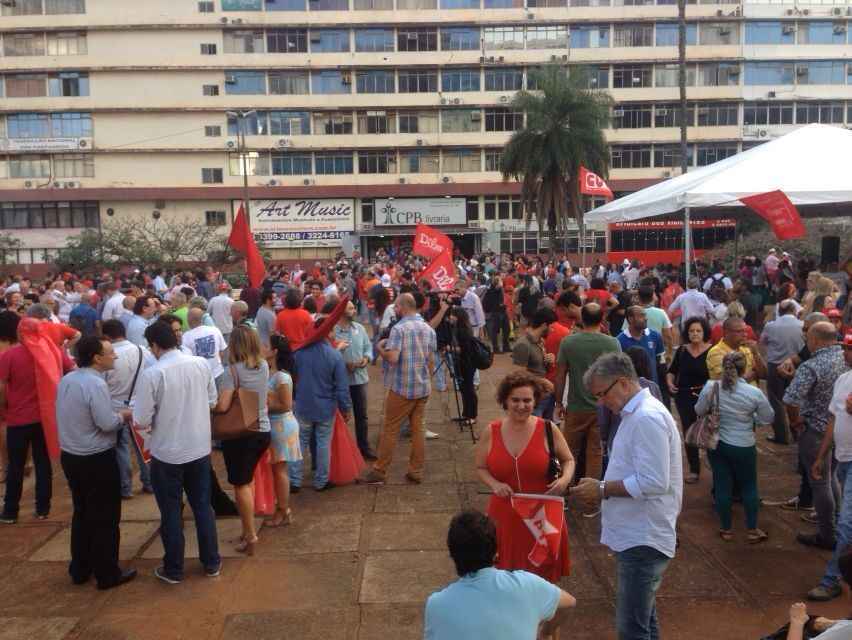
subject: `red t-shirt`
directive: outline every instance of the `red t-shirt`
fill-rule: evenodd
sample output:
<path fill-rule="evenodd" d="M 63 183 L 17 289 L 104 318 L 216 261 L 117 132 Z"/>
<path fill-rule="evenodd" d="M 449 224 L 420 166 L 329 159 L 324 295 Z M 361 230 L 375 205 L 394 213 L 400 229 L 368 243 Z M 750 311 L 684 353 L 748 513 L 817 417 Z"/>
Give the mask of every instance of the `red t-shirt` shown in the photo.
<path fill-rule="evenodd" d="M 23 345 L 17 344 L 0 355 L 0 381 L 6 384 L 6 422 L 9 427 L 27 425 L 41 422 L 37 392 L 35 363 L 29 351 Z M 62 357 L 63 370 L 67 372 L 74 368 L 74 364 L 63 350 Z"/>
<path fill-rule="evenodd" d="M 276 318 L 275 330 L 288 338 L 291 349 L 295 349 L 303 343 L 307 333 L 313 327 L 313 321 L 310 314 L 304 308 L 292 309 L 286 308 L 279 312 Z"/>
<path fill-rule="evenodd" d="M 65 324 L 49 322 L 42 323 L 41 329 L 55 344 L 61 348 L 68 340 L 73 339 L 78 332 L 73 328 Z"/>
<path fill-rule="evenodd" d="M 719 323 L 711 329 L 710 342 L 715 345 L 719 343 L 723 337 L 723 323 Z M 756 341 L 756 337 L 752 328 L 748 325 L 746 325 L 747 340 Z"/>
<path fill-rule="evenodd" d="M 605 290 L 599 289 L 590 289 L 585 292 L 586 302 L 597 302 L 605 310 L 609 301 L 612 297 L 611 293 Z"/>
<path fill-rule="evenodd" d="M 551 353 L 557 356 L 562 339 L 571 333 L 572 328 L 560 322 L 556 322 L 549 325 L 549 331 L 547 336 L 544 341 L 545 353 Z M 549 367 L 546 375 L 546 379 L 555 384 L 556 368 L 555 362 Z"/>

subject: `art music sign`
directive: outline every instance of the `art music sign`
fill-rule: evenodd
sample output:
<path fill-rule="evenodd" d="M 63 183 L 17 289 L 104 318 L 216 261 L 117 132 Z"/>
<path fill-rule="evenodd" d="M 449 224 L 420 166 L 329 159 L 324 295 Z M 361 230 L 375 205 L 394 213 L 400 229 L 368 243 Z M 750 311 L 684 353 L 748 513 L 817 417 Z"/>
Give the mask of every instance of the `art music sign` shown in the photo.
<path fill-rule="evenodd" d="M 343 237 L 354 231 L 354 199 L 282 199 L 280 200 L 256 200 L 250 202 L 250 221 L 251 229 L 256 241 L 270 248 L 322 247 L 341 247 Z M 235 210 L 239 208 L 240 202 L 236 201 L 234 205 Z"/>
<path fill-rule="evenodd" d="M 375 199 L 375 218 L 377 226 L 414 226 L 418 224 L 424 224 L 432 226 L 449 225 L 466 225 L 466 203 L 465 198 L 415 198 L 411 199 Z"/>

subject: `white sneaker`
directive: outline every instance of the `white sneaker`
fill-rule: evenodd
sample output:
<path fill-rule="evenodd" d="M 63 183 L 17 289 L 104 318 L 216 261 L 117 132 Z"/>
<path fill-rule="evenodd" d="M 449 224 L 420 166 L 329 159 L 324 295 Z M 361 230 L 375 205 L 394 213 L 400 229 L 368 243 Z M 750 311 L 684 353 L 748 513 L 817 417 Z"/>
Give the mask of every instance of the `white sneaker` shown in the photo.
<path fill-rule="evenodd" d="M 584 513 L 582 514 L 584 518 L 590 518 L 588 519 L 594 518 L 600 515 L 601 511 L 599 507 L 598 509 L 588 513 Z"/>
<path fill-rule="evenodd" d="M 430 440 L 439 439 L 440 435 L 427 429 L 425 431 L 425 439 Z"/>

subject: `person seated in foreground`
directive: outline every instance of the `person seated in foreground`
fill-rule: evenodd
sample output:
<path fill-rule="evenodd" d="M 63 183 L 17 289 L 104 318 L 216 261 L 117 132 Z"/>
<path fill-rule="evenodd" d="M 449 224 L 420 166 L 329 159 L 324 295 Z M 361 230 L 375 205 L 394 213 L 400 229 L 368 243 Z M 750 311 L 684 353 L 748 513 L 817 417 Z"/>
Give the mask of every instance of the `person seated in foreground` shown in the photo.
<path fill-rule="evenodd" d="M 812 619 L 808 616 L 806 604 L 800 602 L 792 605 L 790 609 L 790 620 L 788 634 L 785 640 L 803 640 L 806 626 L 811 633 L 808 637 L 814 640 L 846 640 L 852 637 L 852 620 L 831 620 L 820 616 Z M 852 547 L 848 547 L 838 560 L 838 565 L 842 579 L 852 588 Z M 816 632 L 820 635 L 814 636 L 812 632 Z"/>

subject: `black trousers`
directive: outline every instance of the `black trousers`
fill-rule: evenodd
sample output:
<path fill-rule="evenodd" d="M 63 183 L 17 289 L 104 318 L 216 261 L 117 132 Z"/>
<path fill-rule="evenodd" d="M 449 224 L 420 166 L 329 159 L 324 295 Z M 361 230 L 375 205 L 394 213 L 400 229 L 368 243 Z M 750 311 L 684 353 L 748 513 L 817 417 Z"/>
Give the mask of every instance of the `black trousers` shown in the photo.
<path fill-rule="evenodd" d="M 462 399 L 463 408 L 462 413 L 462 418 L 476 419 L 478 415 L 478 399 L 476 389 L 474 383 L 474 379 L 476 368 L 472 366 L 467 365 L 462 362 L 459 368 L 460 385 L 459 389 Z"/>
<path fill-rule="evenodd" d="M 498 337 L 502 332 L 502 351 L 511 351 L 509 343 L 510 326 L 508 316 L 505 310 L 503 311 L 491 312 L 486 314 L 486 329 L 494 352 L 500 352 Z"/>
<path fill-rule="evenodd" d="M 368 383 L 358 385 L 350 385 L 349 387 L 353 413 L 354 417 L 357 446 L 362 453 L 370 451 L 368 439 L 367 389 Z"/>
<path fill-rule="evenodd" d="M 684 389 L 679 391 L 675 398 L 676 407 L 681 420 L 682 432 L 684 436 L 691 425 L 695 422 L 697 418 L 695 407 L 697 399 L 689 389 Z M 689 444 L 685 444 L 686 451 L 689 469 L 691 473 L 699 474 L 701 466 L 700 459 L 700 453 L 698 448 Z"/>
<path fill-rule="evenodd" d="M 28 450 L 31 446 L 35 475 L 36 514 L 48 515 L 50 511 L 52 492 L 52 467 L 47 450 L 42 426 L 39 422 L 33 424 L 7 427 L 6 431 L 8 455 L 9 459 L 7 474 L 7 480 L 3 516 L 17 518 L 23 486 L 24 472 Z"/>
<path fill-rule="evenodd" d="M 103 452 L 85 456 L 74 455 L 63 451 L 61 455 L 61 464 L 70 488 L 74 508 L 71 529 L 71 558 L 69 573 L 75 582 L 84 582 L 93 572 L 99 586 L 103 587 L 115 584 L 121 573 L 118 563 L 120 536 L 119 526 L 121 515 L 120 475 L 115 448 Z"/>

